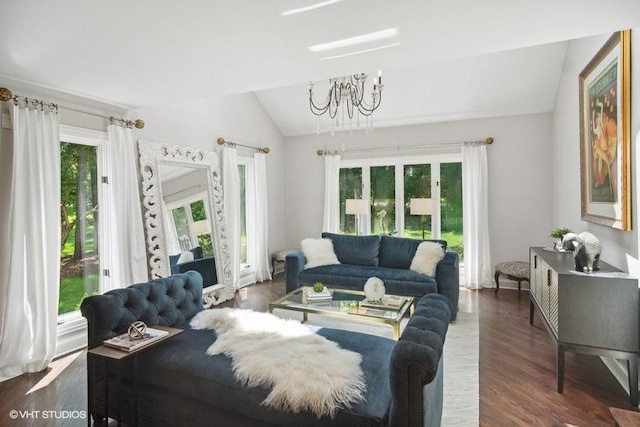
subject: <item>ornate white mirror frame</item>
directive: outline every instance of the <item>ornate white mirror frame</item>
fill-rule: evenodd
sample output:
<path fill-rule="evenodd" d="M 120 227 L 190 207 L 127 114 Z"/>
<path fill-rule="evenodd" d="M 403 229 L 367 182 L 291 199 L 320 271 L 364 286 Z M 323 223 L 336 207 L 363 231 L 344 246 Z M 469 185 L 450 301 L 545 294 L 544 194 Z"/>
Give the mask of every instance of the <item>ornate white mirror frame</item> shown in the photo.
<path fill-rule="evenodd" d="M 207 177 L 208 205 L 211 234 L 215 257 L 215 261 L 218 284 L 203 288 L 204 306 L 209 307 L 234 297 L 235 291 L 233 284 L 231 262 L 225 220 L 223 194 L 218 153 L 211 151 L 175 146 L 164 143 L 140 139 L 138 145 L 142 183 L 143 208 L 150 273 L 152 279 L 170 276 L 169 256 L 165 230 L 165 223 L 162 199 L 162 187 L 160 173 L 160 165 L 183 166 L 191 168 L 205 168 Z"/>

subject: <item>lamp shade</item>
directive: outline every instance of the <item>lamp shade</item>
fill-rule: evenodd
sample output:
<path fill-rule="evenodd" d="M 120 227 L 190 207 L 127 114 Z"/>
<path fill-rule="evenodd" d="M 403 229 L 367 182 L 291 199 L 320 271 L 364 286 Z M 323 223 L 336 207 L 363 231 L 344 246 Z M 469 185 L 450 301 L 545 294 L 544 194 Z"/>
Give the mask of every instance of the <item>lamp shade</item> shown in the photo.
<path fill-rule="evenodd" d="M 191 228 L 192 233 L 197 236 L 200 235 L 209 233 L 210 231 L 209 221 L 207 220 L 199 220 L 201 221 L 196 221 L 192 223 Z"/>
<path fill-rule="evenodd" d="M 410 215 L 432 215 L 435 211 L 435 202 L 433 199 L 425 198 L 411 198 L 410 201 Z"/>
<path fill-rule="evenodd" d="M 362 199 L 346 199 L 345 214 L 368 214 L 370 208 L 368 200 Z"/>

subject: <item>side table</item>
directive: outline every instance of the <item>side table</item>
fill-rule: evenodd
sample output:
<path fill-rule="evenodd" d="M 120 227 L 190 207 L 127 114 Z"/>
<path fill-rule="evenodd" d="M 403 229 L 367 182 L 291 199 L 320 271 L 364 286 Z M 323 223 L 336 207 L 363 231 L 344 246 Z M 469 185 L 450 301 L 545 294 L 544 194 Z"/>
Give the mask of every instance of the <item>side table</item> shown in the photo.
<path fill-rule="evenodd" d="M 121 366 L 123 361 L 132 357 L 133 365 L 134 403 L 134 425 L 137 425 L 137 357 L 141 352 L 182 332 L 182 329 L 160 326 L 153 326 L 153 328 L 168 331 L 169 334 L 145 346 L 129 352 L 104 345 L 97 346 L 87 351 L 87 357 L 93 357 L 97 359 L 103 359 L 105 362 L 105 420 L 108 425 L 109 413 L 109 362 L 115 362 L 117 375 L 116 379 L 118 390 L 118 400 L 120 400 L 121 372 Z M 93 401 L 93 390 L 91 386 L 90 375 L 94 376 L 93 384 L 96 384 L 95 377 L 96 366 L 93 364 L 92 372 L 87 372 L 88 386 L 88 402 L 89 416 L 87 417 L 89 426 L 91 426 L 92 412 L 91 405 Z M 121 408 L 120 401 L 118 401 L 118 426 L 121 426 Z"/>

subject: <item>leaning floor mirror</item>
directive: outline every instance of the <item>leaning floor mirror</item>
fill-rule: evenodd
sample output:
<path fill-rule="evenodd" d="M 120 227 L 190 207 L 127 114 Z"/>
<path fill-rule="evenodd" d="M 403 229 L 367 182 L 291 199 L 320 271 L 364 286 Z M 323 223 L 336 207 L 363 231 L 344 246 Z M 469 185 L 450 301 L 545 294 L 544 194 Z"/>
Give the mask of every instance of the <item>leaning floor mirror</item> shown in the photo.
<path fill-rule="evenodd" d="M 231 260 L 227 240 L 219 157 L 216 152 L 170 145 L 165 143 L 141 139 L 138 143 L 142 187 L 143 207 L 150 273 L 152 278 L 166 277 L 171 274 L 192 270 L 200 272 L 203 277 L 203 299 L 206 308 L 232 298 L 235 293 L 232 276 Z"/>

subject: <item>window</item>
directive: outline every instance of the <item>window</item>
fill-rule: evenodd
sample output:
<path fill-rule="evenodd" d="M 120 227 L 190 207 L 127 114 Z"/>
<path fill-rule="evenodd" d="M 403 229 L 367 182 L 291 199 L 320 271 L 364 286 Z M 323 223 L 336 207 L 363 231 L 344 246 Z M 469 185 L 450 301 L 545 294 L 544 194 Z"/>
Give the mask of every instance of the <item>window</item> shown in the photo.
<path fill-rule="evenodd" d="M 404 214 L 404 225 L 403 236 L 414 238 L 422 238 L 424 233 L 424 238 L 428 239 L 431 238 L 431 215 L 418 216 L 410 214 L 410 200 L 413 198 L 431 198 L 431 164 L 420 164 L 416 165 L 404 165 L 404 198 L 403 202 Z"/>
<path fill-rule="evenodd" d="M 253 157 L 243 156 L 238 156 L 238 169 L 240 188 L 240 265 L 241 271 L 240 286 L 244 286 L 255 282 L 255 262 L 257 255 L 256 243 L 254 238 L 255 234 L 257 216 L 262 213 L 256 212 L 255 203 L 255 191 L 254 162 Z"/>
<path fill-rule="evenodd" d="M 101 207 L 100 172 L 101 146 L 94 141 L 71 137 L 61 141 L 61 196 L 60 207 L 61 229 L 61 252 L 60 286 L 58 314 L 61 315 L 79 310 L 79 305 L 85 296 L 100 293 L 102 272 L 100 267 Z"/>
<path fill-rule="evenodd" d="M 104 292 L 107 288 L 109 278 L 105 271 L 109 266 L 106 248 L 109 242 L 106 226 L 108 222 L 108 212 L 102 177 L 104 169 L 104 150 L 108 139 L 106 132 L 94 131 L 60 124 L 61 176 L 61 199 L 60 203 L 61 233 L 61 268 L 56 355 L 61 355 L 86 345 L 86 323 L 79 311 L 80 303 L 85 296 Z"/>
<path fill-rule="evenodd" d="M 240 260 L 241 264 L 248 264 L 247 237 L 247 170 L 248 166 L 245 164 L 239 164 L 238 167 L 240 187 Z"/>
<path fill-rule="evenodd" d="M 449 154 L 412 159 L 400 158 L 361 160 L 343 160 L 339 173 L 340 223 L 340 232 L 346 234 L 357 234 L 356 223 L 364 222 L 363 230 L 368 230 L 368 234 L 396 235 L 413 238 L 422 238 L 424 232 L 424 238 L 441 238 L 447 241 L 450 247 L 463 257 L 462 218 L 462 167 L 459 154 Z M 410 215 L 410 202 L 412 198 L 432 198 L 436 203 L 434 215 Z M 346 199 L 363 198 L 369 201 L 370 211 L 367 215 L 349 215 L 345 211 Z"/>

